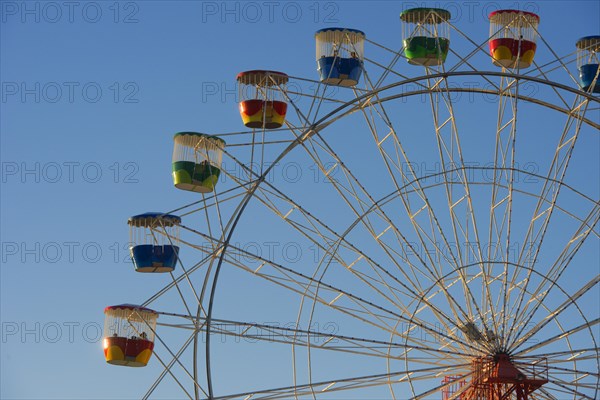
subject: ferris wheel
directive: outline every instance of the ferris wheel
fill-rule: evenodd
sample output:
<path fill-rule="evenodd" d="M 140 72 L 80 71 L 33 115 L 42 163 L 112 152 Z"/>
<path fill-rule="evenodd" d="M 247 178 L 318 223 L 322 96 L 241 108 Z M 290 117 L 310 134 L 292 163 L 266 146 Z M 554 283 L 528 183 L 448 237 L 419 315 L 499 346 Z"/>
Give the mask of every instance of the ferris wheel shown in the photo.
<path fill-rule="evenodd" d="M 315 32 L 318 79 L 288 76 L 285 72 L 254 70 L 239 73 L 241 131 L 222 133 L 179 132 L 174 136 L 173 177 L 176 188 L 189 191 L 190 203 L 167 212 L 139 214 L 129 219 L 134 269 L 165 279 L 164 286 L 137 305 L 127 304 L 106 307 L 105 354 L 108 363 L 123 366 L 157 365 L 158 372 L 142 398 L 277 399 L 389 398 L 400 399 L 594 399 L 600 397 L 599 224 L 600 215 L 598 154 L 600 124 L 599 75 L 600 36 L 582 37 L 567 56 L 557 56 L 538 30 L 539 15 L 517 10 L 499 10 L 490 14 L 490 36 L 474 40 L 453 24 L 448 10 L 418 7 L 400 13 L 404 39 L 395 49 L 375 42 L 359 29 L 327 28 Z M 454 42 L 468 51 L 457 54 Z M 312 91 L 298 89 L 316 83 Z"/>

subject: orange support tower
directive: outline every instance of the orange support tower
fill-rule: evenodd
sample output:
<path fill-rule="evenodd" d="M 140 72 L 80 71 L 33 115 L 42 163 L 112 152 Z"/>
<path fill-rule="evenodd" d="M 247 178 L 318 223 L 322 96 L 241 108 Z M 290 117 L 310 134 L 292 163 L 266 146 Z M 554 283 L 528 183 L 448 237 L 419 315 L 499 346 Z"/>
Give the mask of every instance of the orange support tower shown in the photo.
<path fill-rule="evenodd" d="M 464 377 L 458 376 L 445 376 L 442 382 L 443 387 L 442 392 L 442 400 L 463 400 L 462 393 L 463 389 L 467 383 Z"/>
<path fill-rule="evenodd" d="M 529 395 L 548 382 L 548 368 L 546 359 L 532 359 L 516 362 L 507 354 L 500 353 L 493 357 L 483 357 L 473 360 L 472 367 L 471 381 L 466 384 L 466 388 L 462 390 L 463 384 L 458 385 L 458 379 L 456 384 L 446 385 L 443 392 L 445 400 L 455 399 L 466 400 L 503 400 L 507 399 L 528 400 Z"/>

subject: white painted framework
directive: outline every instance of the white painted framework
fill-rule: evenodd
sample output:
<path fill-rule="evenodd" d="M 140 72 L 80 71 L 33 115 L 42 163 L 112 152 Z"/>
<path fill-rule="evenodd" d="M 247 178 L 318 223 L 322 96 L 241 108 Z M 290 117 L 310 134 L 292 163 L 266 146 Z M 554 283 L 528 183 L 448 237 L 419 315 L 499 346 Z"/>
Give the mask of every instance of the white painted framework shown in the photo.
<path fill-rule="evenodd" d="M 387 388 L 387 396 L 396 399 L 440 399 L 445 375 L 469 382 L 473 358 L 508 351 L 516 362 L 544 359 L 548 364 L 548 383 L 531 396 L 536 399 L 594 399 L 600 397 L 599 309 L 593 302 L 600 293 L 599 265 L 581 265 L 578 252 L 599 247 L 600 201 L 581 188 L 572 187 L 567 176 L 579 135 L 599 135 L 599 98 L 578 90 L 574 76 L 575 53 L 525 71 L 497 70 L 485 73 L 473 67 L 475 57 L 488 57 L 486 43 L 476 44 L 450 23 L 454 36 L 473 43 L 473 51 L 452 64 L 422 69 L 419 77 L 407 77 L 403 49 L 393 50 L 367 39 L 367 44 L 389 53 L 391 60 L 385 65 L 365 55 L 364 88 L 339 88 L 349 100 L 330 95 L 331 88 L 305 78 L 290 77 L 290 81 L 314 83 L 316 89 L 310 93 L 283 91 L 289 106 L 287 127 L 275 131 L 259 130 L 225 133 L 223 180 L 213 193 L 202 194 L 201 199 L 168 212 L 182 217 L 181 245 L 197 256 L 191 261 L 182 256 L 170 283 L 142 303 L 161 314 L 156 333 L 155 361 L 163 369 L 142 398 L 152 398 L 161 384 L 174 381 L 181 391 L 171 395 L 178 398 L 244 399 L 359 398 L 368 389 Z M 269 344 L 289 354 L 292 374 L 288 382 L 233 392 L 218 383 L 228 371 L 216 367 L 211 351 L 216 335 Z M 250 281 L 285 290 L 299 306 L 294 326 L 242 321 L 219 314 L 214 307 L 227 296 L 219 291 L 221 269 L 236 269 L 246 274 Z M 318 250 L 319 257 L 313 265 L 281 262 L 236 245 L 236 228 L 250 220 L 243 213 L 248 207 L 261 208 L 279 219 L 282 226 Z M 268 179 L 276 164 L 297 151 L 310 159 L 349 217 L 343 231 L 332 216 L 302 204 L 285 183 Z M 486 149 L 490 163 L 473 165 L 465 152 L 465 133 L 452 96 L 458 93 L 485 95 L 494 100 L 497 118 L 485 133 L 495 135 L 495 149 Z M 519 110 L 526 104 L 563 117 L 564 125 L 555 127 L 550 160 L 533 173 L 518 163 L 520 136 L 519 119 L 528 117 Z M 422 130 L 437 144 L 431 150 L 441 169 L 421 174 L 405 133 L 388 110 L 396 102 L 420 96 L 426 99 L 429 125 Z M 372 139 L 379 175 L 388 192 L 371 193 L 372 182 L 365 181 L 356 161 L 344 159 L 338 151 L 336 124 L 360 114 L 365 121 L 359 133 Z M 340 354 L 366 361 L 378 360 L 381 368 L 354 375 L 324 374 L 320 361 Z M 349 329 L 332 332 L 310 328 L 321 314 L 356 324 L 363 337 Z M 181 299 L 174 312 L 160 308 L 161 299 L 174 292 Z M 540 98 L 522 90 L 532 82 L 553 95 Z M 572 77 L 572 86 L 554 82 L 550 77 L 557 70 Z M 170 343 L 167 335 L 175 329 L 186 334 L 186 341 Z M 455 83 L 468 76 L 486 85 L 465 87 Z M 598 170 L 589 170 L 589 179 L 598 181 Z M 564 279 L 577 273 L 577 285 Z M 244 340 L 234 340 L 230 346 L 244 346 Z M 283 147 L 274 157 L 269 149 Z M 526 217 L 519 207 L 526 205 Z"/>

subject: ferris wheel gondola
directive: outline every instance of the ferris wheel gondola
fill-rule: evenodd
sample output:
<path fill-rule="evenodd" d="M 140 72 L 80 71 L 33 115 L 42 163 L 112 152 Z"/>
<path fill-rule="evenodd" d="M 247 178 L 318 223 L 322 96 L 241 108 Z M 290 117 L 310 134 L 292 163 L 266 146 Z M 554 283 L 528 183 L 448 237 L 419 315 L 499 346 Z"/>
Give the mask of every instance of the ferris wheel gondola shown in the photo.
<path fill-rule="evenodd" d="M 577 50 L 577 58 L 581 88 L 585 91 L 589 91 L 593 93 L 600 93 L 600 85 L 597 83 L 600 63 L 600 36 L 596 35 L 597 36 L 589 36 L 579 39 L 576 44 Z"/>
<path fill-rule="evenodd" d="M 134 216 L 128 218 L 128 224 L 130 227 L 130 255 L 137 272 L 172 272 L 175 268 L 178 262 L 179 242 L 179 235 L 178 228 L 181 221 L 180 217 L 173 215 L 163 214 L 155 212 L 150 212 Z"/>
<path fill-rule="evenodd" d="M 153 353 L 156 324 L 158 314 L 153 310 L 140 306 L 129 304 L 122 304 L 113 306 L 106 307 L 104 311 L 105 315 L 104 338 L 104 352 L 107 363 L 120 366 L 137 367 L 143 367 L 147 365 Z"/>
<path fill-rule="evenodd" d="M 345 87 L 352 87 L 359 83 L 362 72 L 364 57 L 364 49 L 365 33 L 359 30 L 346 28 L 327 28 L 319 30 L 315 33 L 317 58 L 317 64 L 321 82 L 330 85 L 337 85 Z"/>

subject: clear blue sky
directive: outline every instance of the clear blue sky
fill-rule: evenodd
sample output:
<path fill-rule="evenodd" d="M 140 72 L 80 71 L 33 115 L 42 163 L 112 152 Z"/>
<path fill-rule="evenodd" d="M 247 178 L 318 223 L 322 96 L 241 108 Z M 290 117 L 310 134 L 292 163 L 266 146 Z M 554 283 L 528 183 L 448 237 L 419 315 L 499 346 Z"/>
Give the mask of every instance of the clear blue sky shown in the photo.
<path fill-rule="evenodd" d="M 105 364 L 100 339 L 105 305 L 142 302 L 164 285 L 167 277 L 139 276 L 127 259 L 127 217 L 141 212 L 170 210 L 192 201 L 195 195 L 176 190 L 171 183 L 170 168 L 173 132 L 188 130 L 215 133 L 242 130 L 237 110 L 234 78 L 238 72 L 253 69 L 273 69 L 316 80 L 313 31 L 332 25 L 362 29 L 372 41 L 397 49 L 401 47 L 401 28 L 398 14 L 409 5 L 391 1 L 269 2 L 133 1 L 57 2 L 2 0 L 1 5 L 0 57 L 1 89 L 0 137 L 2 170 L 1 209 L 1 306 L 0 398 L 7 399 L 139 399 L 160 371 L 155 358 L 146 369 L 123 369 Z M 487 13 L 499 7 L 536 11 L 541 17 L 540 32 L 558 55 L 572 53 L 578 37 L 599 34 L 600 4 L 596 1 L 562 1 L 531 2 L 410 2 L 410 6 L 442 6 L 454 13 L 452 22 L 480 42 L 488 35 Z M 218 377 L 219 384 L 229 378 L 235 391 L 254 381 L 264 382 L 267 371 L 251 369 L 251 362 L 231 365 L 228 377 Z M 222 317 L 243 318 L 236 305 L 246 298 L 237 292 L 220 297 Z M 271 317 L 283 323 L 296 321 L 297 303 L 274 308 Z M 298 158 L 301 180 L 311 183 L 313 171 L 305 159 Z M 598 147 L 584 148 L 580 159 L 596 158 L 589 168 L 598 168 Z M 257 345 L 244 355 L 277 358 L 277 354 Z M 479 103 L 464 109 L 464 118 L 478 113 Z M 283 185 L 288 171 L 275 171 L 275 181 Z M 275 387 L 280 382 L 276 370 L 268 370 Z M 459 51 L 463 39 L 453 34 L 453 45 Z M 406 75 L 417 74 L 408 65 L 399 67 Z M 372 45 L 366 44 L 366 54 L 380 54 Z M 313 206 L 315 198 L 299 193 L 300 197 Z M 590 195 L 598 196 L 597 183 L 591 183 Z M 356 148 L 343 153 L 351 157 L 361 154 Z M 483 59 L 481 65 L 488 70 L 496 70 Z M 271 307 L 267 297 L 255 301 Z M 189 266 L 196 254 L 186 253 Z M 240 239 L 252 226 L 250 220 Z M 222 278 L 241 279 L 237 274 Z M 557 74 L 557 80 L 570 84 Z"/>

